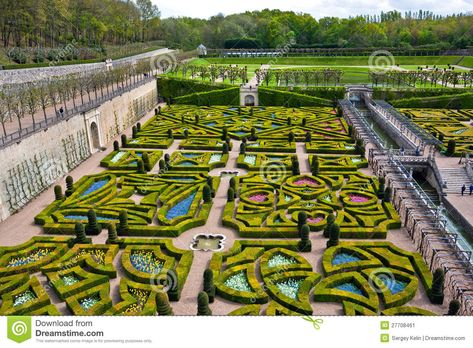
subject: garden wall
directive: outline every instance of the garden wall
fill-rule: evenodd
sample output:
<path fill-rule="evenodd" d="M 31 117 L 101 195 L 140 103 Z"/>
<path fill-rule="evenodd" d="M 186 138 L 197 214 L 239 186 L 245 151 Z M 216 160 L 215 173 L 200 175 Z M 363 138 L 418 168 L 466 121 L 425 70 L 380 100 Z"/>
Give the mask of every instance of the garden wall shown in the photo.
<path fill-rule="evenodd" d="M 58 178 L 62 177 L 119 134 L 155 107 L 157 100 L 156 82 L 152 81 L 133 90 L 106 102 L 99 106 L 85 113 L 78 114 L 65 121 L 25 138 L 21 142 L 12 144 L 0 150 L 0 161 L 1 165 L 0 178 L 0 221 L 4 220 L 54 183 Z"/>

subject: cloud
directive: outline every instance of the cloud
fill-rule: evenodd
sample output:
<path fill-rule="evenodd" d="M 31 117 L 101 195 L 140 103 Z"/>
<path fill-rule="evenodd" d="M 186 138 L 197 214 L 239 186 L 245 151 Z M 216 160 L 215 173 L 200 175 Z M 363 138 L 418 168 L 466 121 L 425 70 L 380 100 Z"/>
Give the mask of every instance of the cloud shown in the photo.
<path fill-rule="evenodd" d="M 183 16 L 202 18 L 208 18 L 221 12 L 226 15 L 248 11 L 261 10 L 266 8 L 308 13 L 317 18 L 321 18 L 327 16 L 346 17 L 364 14 L 378 14 L 382 11 L 397 10 L 401 12 L 410 11 L 416 11 L 420 9 L 432 11 L 436 14 L 447 14 L 473 11 L 473 2 L 470 0 L 450 0 L 446 1 L 432 0 L 342 0 L 335 1 L 331 0 L 256 0 L 248 1 L 242 0 L 238 1 L 218 0 L 152 0 L 160 8 L 163 18 Z"/>

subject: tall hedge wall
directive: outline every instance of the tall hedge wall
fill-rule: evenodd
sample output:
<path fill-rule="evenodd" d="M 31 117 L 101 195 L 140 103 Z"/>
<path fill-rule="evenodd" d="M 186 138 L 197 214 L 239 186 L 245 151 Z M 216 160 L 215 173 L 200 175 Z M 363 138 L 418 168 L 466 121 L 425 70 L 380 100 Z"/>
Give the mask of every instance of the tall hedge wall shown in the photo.
<path fill-rule="evenodd" d="M 263 106 L 281 106 L 290 107 L 313 106 L 333 106 L 334 102 L 328 99 L 319 98 L 302 94 L 291 92 L 277 90 L 263 87 L 259 87 L 258 91 L 259 93 L 259 104 Z"/>
<path fill-rule="evenodd" d="M 175 104 L 191 104 L 200 106 L 219 105 L 239 105 L 240 97 L 240 91 L 239 87 L 233 87 L 231 88 L 221 89 L 207 92 L 195 93 L 190 94 L 179 97 L 173 99 Z"/>
<path fill-rule="evenodd" d="M 280 91 L 286 91 L 306 95 L 314 97 L 332 100 L 336 100 L 343 99 L 345 95 L 345 87 L 340 86 L 334 87 L 305 87 L 301 86 L 289 87 L 284 87 L 278 86 L 280 87 L 270 87 L 273 89 Z"/>
<path fill-rule="evenodd" d="M 164 98 L 168 100 L 187 95 L 195 93 L 207 92 L 217 90 L 226 89 L 230 87 L 229 85 L 220 84 L 216 85 L 213 85 L 207 82 L 194 80 L 176 78 L 172 77 L 166 77 L 164 76 L 157 79 L 157 84 L 158 92 L 159 96 Z"/>
<path fill-rule="evenodd" d="M 445 108 L 454 109 L 469 108 L 473 108 L 473 93 L 461 93 L 463 94 L 452 95 L 448 95 L 429 97 L 422 98 L 422 97 L 402 99 L 392 101 L 391 103 L 394 107 L 405 108 Z"/>
<path fill-rule="evenodd" d="M 401 90 L 394 89 L 390 89 L 375 87 L 373 90 L 373 95 L 374 99 L 384 99 L 390 101 L 401 99 L 414 98 L 421 98 L 438 96 L 449 95 L 462 94 L 466 92 L 472 92 L 473 90 L 469 89 L 449 88 L 421 88 Z"/>

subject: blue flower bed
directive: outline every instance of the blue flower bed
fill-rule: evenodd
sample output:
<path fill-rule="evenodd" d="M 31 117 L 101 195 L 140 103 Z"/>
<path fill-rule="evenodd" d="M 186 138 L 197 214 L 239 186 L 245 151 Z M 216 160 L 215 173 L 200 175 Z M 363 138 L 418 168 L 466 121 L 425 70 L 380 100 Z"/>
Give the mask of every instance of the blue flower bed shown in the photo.
<path fill-rule="evenodd" d="M 231 276 L 226 279 L 224 283 L 225 285 L 226 286 L 234 290 L 239 291 L 249 292 L 253 291 L 249 283 L 245 272 L 238 272 L 238 273 Z"/>
<path fill-rule="evenodd" d="M 182 156 L 186 158 L 195 158 L 201 156 L 201 154 L 189 153 L 182 153 Z"/>
<path fill-rule="evenodd" d="M 334 256 L 332 260 L 332 265 L 334 265 L 334 266 L 343 264 L 351 262 L 356 262 L 361 260 L 360 258 L 355 255 L 344 253 L 339 253 Z"/>
<path fill-rule="evenodd" d="M 188 214 L 191 205 L 196 195 L 196 192 L 183 200 L 179 202 L 174 206 L 167 211 L 166 217 L 169 221 L 177 217 L 183 216 Z"/>
<path fill-rule="evenodd" d="M 407 283 L 395 279 L 391 279 L 382 277 L 381 280 L 384 284 L 390 291 L 393 295 L 403 291 L 407 285 Z"/>
<path fill-rule="evenodd" d="M 92 193 L 96 191 L 105 186 L 108 182 L 108 180 L 100 180 L 95 182 L 86 189 L 81 195 L 82 196 L 84 196 Z"/>
<path fill-rule="evenodd" d="M 88 219 L 88 217 L 83 215 L 67 215 L 63 217 L 66 218 L 64 219 L 87 221 Z M 117 220 L 119 219 L 113 218 L 103 217 L 97 216 L 97 220 L 106 221 L 110 221 Z"/>
<path fill-rule="evenodd" d="M 299 289 L 303 281 L 302 279 L 297 279 L 291 278 L 287 280 L 276 284 L 277 288 L 286 296 L 292 299 L 296 300 Z"/>
<path fill-rule="evenodd" d="M 37 298 L 34 293 L 30 290 L 26 290 L 26 291 L 14 297 L 13 306 L 18 306 L 34 300 Z"/>
<path fill-rule="evenodd" d="M 144 272 L 150 274 L 159 274 L 163 268 L 163 263 L 155 257 L 154 253 L 150 251 L 134 251 L 130 256 L 130 261 L 134 268 L 139 271 Z"/>
<path fill-rule="evenodd" d="M 15 257 L 11 258 L 6 266 L 7 267 L 14 267 L 26 265 L 40 260 L 52 252 L 52 250 L 50 249 L 42 248 L 37 250 L 36 250 L 22 257 Z"/>
<path fill-rule="evenodd" d="M 363 296 L 363 293 L 360 288 L 353 283 L 345 283 L 336 287 L 336 289 L 353 293 L 359 295 Z"/>
<path fill-rule="evenodd" d="M 181 162 L 176 165 L 180 166 L 196 166 L 197 164 L 193 162 L 189 161 L 183 161 L 185 162 Z"/>
<path fill-rule="evenodd" d="M 100 298 L 99 298 L 98 294 L 91 296 L 83 299 L 79 301 L 80 306 L 86 311 L 87 311 L 90 309 L 96 304 L 100 302 Z"/>

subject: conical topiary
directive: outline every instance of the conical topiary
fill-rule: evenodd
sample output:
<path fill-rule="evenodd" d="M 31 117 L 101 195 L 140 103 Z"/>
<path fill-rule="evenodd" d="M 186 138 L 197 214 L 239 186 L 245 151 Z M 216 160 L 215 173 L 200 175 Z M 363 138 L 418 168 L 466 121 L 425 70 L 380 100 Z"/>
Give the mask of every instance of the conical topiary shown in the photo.
<path fill-rule="evenodd" d="M 94 209 L 90 209 L 87 214 L 88 220 L 88 222 L 86 230 L 87 234 L 92 235 L 98 235 L 101 231 L 101 225 L 97 222 L 97 218 L 96 213 Z"/>
<path fill-rule="evenodd" d="M 118 235 L 126 235 L 128 232 L 128 218 L 127 211 L 125 210 L 121 210 L 119 214 Z"/>
<path fill-rule="evenodd" d="M 144 168 L 146 171 L 150 171 L 152 169 L 150 163 L 149 156 L 147 152 L 143 152 L 142 154 L 142 158 L 144 166 Z"/>
<path fill-rule="evenodd" d="M 449 304 L 449 307 L 447 315 L 456 316 L 458 313 L 460 309 L 460 303 L 458 300 L 454 299 L 455 300 L 451 300 Z"/>
<path fill-rule="evenodd" d="M 227 192 L 227 201 L 229 202 L 233 202 L 235 199 L 235 193 L 233 189 L 233 188 L 230 187 Z"/>
<path fill-rule="evenodd" d="M 118 151 L 120 150 L 119 143 L 119 142 L 115 140 L 113 143 L 113 145 L 114 151 Z"/>
<path fill-rule="evenodd" d="M 77 222 L 75 225 L 75 232 L 76 238 L 75 242 L 78 243 L 82 244 L 87 243 L 87 237 L 85 231 L 84 225 L 80 222 Z"/>
<path fill-rule="evenodd" d="M 443 269 L 439 268 L 438 268 L 434 271 L 433 276 L 432 285 L 430 293 L 430 299 L 432 303 L 437 304 L 443 304 L 444 296 L 444 288 L 445 274 Z"/>
<path fill-rule="evenodd" d="M 137 172 L 140 174 L 144 174 L 146 173 L 144 163 L 142 159 L 137 159 Z"/>
<path fill-rule="evenodd" d="M 118 243 L 118 239 L 116 227 L 115 223 L 110 223 L 108 226 L 108 238 L 107 243 L 112 244 L 114 244 Z"/>
<path fill-rule="evenodd" d="M 298 214 L 298 230 L 299 234 L 303 225 L 307 224 L 307 212 L 303 211 L 300 211 Z"/>
<path fill-rule="evenodd" d="M 211 192 L 210 186 L 206 185 L 203 187 L 203 197 L 204 203 L 208 203 L 212 201 Z"/>
<path fill-rule="evenodd" d="M 212 315 L 212 311 L 209 307 L 209 298 L 206 292 L 203 291 L 198 294 L 198 306 L 197 315 L 201 316 L 203 315 L 208 316 Z"/>
<path fill-rule="evenodd" d="M 327 223 L 325 227 L 323 232 L 323 236 L 326 238 L 328 238 L 330 234 L 330 230 L 335 220 L 335 217 L 333 213 L 331 211 L 327 217 Z"/>
<path fill-rule="evenodd" d="M 59 185 L 58 185 L 54 186 L 55 201 L 56 200 L 62 200 L 63 198 L 62 187 Z"/>
<path fill-rule="evenodd" d="M 156 298 L 157 310 L 159 315 L 165 316 L 169 316 L 174 315 L 172 308 L 170 305 L 168 296 L 166 292 L 162 291 L 161 291 L 157 293 Z"/>
<path fill-rule="evenodd" d="M 312 247 L 311 240 L 310 242 L 309 236 L 310 230 L 309 226 L 306 224 L 301 227 L 301 229 L 300 233 L 301 239 L 298 244 L 298 247 L 299 251 L 304 252 L 310 252 Z"/>
<path fill-rule="evenodd" d="M 65 180 L 66 182 L 66 193 L 65 191 L 66 197 L 67 197 L 71 196 L 74 191 L 73 184 L 73 178 L 71 176 L 67 176 Z"/>
<path fill-rule="evenodd" d="M 327 248 L 334 246 L 336 246 L 339 244 L 340 228 L 338 224 L 337 223 L 333 223 L 330 230 L 329 240 L 327 242 Z"/>

